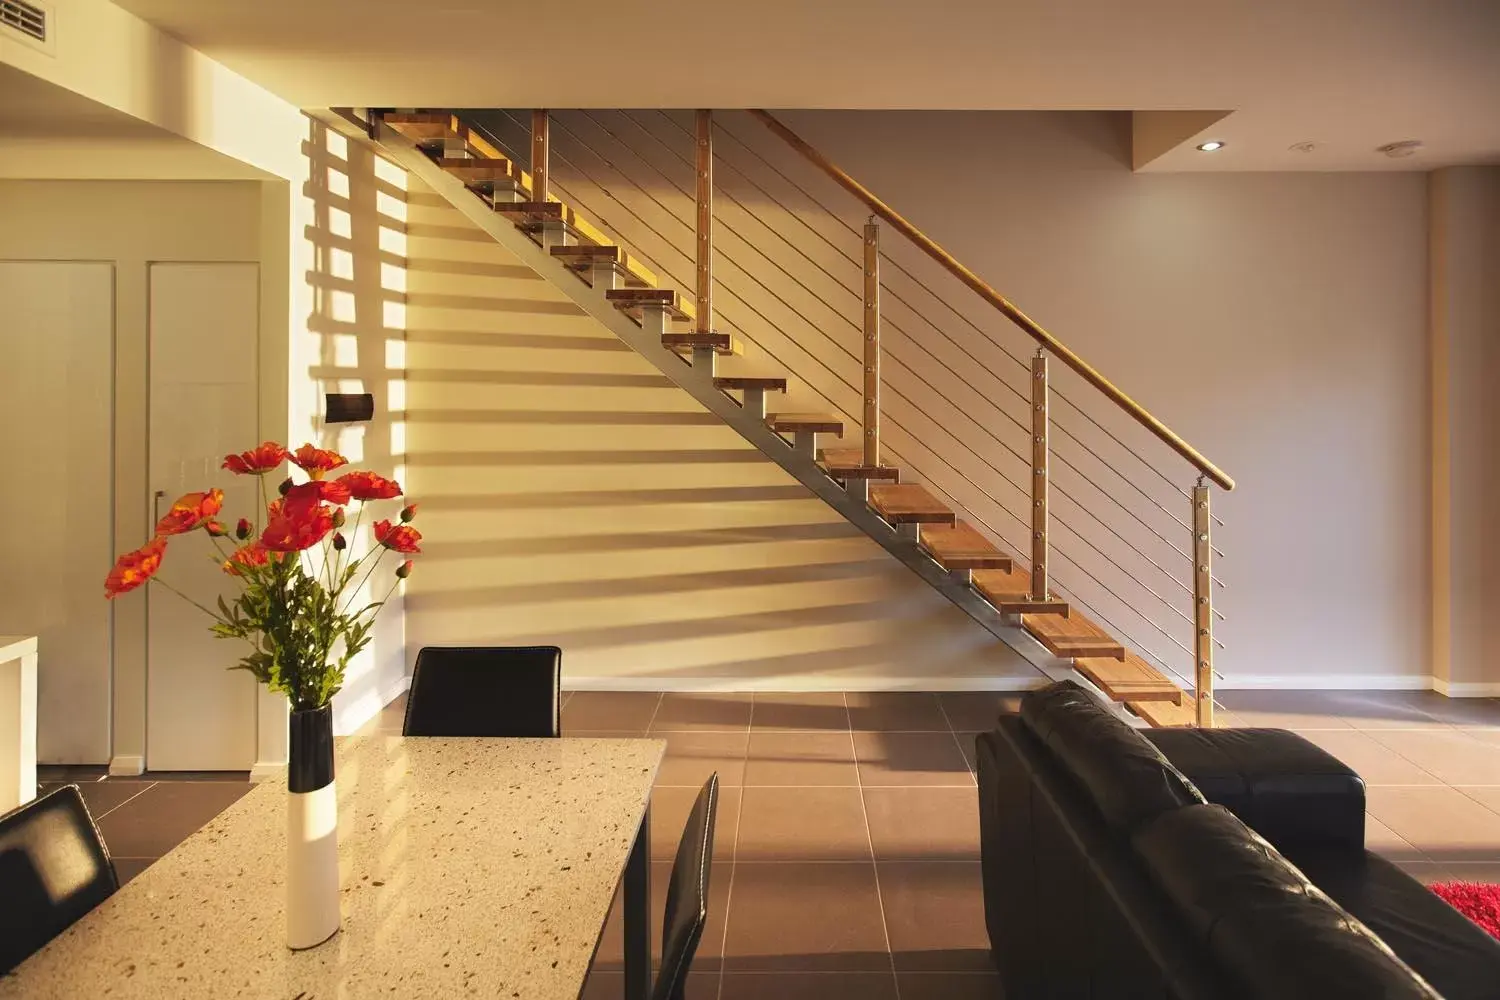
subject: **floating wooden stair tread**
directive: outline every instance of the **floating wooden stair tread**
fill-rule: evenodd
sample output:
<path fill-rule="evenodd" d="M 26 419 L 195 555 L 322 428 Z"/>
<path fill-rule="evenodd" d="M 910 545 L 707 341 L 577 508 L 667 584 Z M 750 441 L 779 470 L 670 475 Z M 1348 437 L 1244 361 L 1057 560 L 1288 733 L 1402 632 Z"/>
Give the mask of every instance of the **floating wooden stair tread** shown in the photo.
<path fill-rule="evenodd" d="M 801 413 L 780 413 L 767 416 L 766 423 L 772 430 L 783 433 L 798 432 L 831 433 L 841 437 L 843 430 L 843 422 L 835 416 L 827 414 Z"/>
<path fill-rule="evenodd" d="M 1096 625 L 1081 615 L 1064 616 L 1056 614 L 1023 614 L 1021 623 L 1040 643 L 1056 656 L 1063 658 L 1092 657 L 1105 657 L 1123 661 L 1126 655 L 1126 649 Z"/>
<path fill-rule="evenodd" d="M 1030 595 L 1031 584 L 1029 571 L 1013 566 L 1008 569 L 978 569 L 971 576 L 971 585 L 998 610 L 1005 614 L 1036 615 L 1056 615 L 1066 618 L 1071 613 L 1067 602 L 1055 599 L 1040 601 L 1034 600 Z"/>
<path fill-rule="evenodd" d="M 664 334 L 662 339 L 663 345 L 675 350 L 695 348 L 707 348 L 720 355 L 738 355 L 743 353 L 743 344 L 729 334 L 716 332 L 675 331 Z"/>
<path fill-rule="evenodd" d="M 436 161 L 441 168 L 469 185 L 490 184 L 501 182 L 515 183 L 519 178 L 514 166 L 508 159 L 444 157 Z"/>
<path fill-rule="evenodd" d="M 384 123 L 403 136 L 416 142 L 428 142 L 438 140 L 463 138 L 465 130 L 457 116 L 444 112 L 425 112 L 421 113 L 387 113 L 383 118 Z"/>
<path fill-rule="evenodd" d="M 782 377 L 734 376 L 718 376 L 713 379 L 715 387 L 721 390 L 759 390 L 771 392 L 785 392 L 787 387 L 787 379 Z"/>
<path fill-rule="evenodd" d="M 638 310 L 641 306 L 654 304 L 664 306 L 671 317 L 678 320 L 692 320 L 695 316 L 693 304 L 683 298 L 674 288 L 625 288 L 606 290 L 606 299 L 618 308 L 628 311 Z"/>
<path fill-rule="evenodd" d="M 930 493 L 925 487 L 917 484 L 885 484 L 869 487 L 869 504 L 890 524 L 953 524 L 957 521 L 954 512 Z"/>
<path fill-rule="evenodd" d="M 598 264 L 611 264 L 633 285 L 650 288 L 655 288 L 658 282 L 655 274 L 618 246 L 607 244 L 581 244 L 577 245 L 555 246 L 550 248 L 551 255 L 564 260 L 575 270 L 582 270 Z"/>
<path fill-rule="evenodd" d="M 950 572 L 991 569 L 1008 570 L 1012 568 L 1012 559 L 1000 550 L 987 538 L 967 522 L 958 521 L 951 525 L 931 525 L 921 529 L 921 544 L 937 563 Z"/>
<path fill-rule="evenodd" d="M 1124 660 L 1105 658 L 1079 658 L 1074 660 L 1074 667 L 1115 701 L 1130 702 L 1147 702 L 1166 701 L 1179 705 L 1184 699 L 1184 692 L 1152 665 L 1133 652 L 1128 651 Z"/>
<path fill-rule="evenodd" d="M 900 477 L 899 468 L 890 466 L 871 466 L 864 464 L 864 451 L 859 448 L 822 449 L 819 454 L 819 462 L 827 473 L 834 479 L 847 480 L 862 479 L 898 482 Z"/>
<path fill-rule="evenodd" d="M 1170 701 L 1126 701 L 1126 707 L 1156 728 L 1173 728 L 1196 726 L 1196 711 L 1191 698 L 1184 697 L 1184 705 L 1178 705 Z"/>

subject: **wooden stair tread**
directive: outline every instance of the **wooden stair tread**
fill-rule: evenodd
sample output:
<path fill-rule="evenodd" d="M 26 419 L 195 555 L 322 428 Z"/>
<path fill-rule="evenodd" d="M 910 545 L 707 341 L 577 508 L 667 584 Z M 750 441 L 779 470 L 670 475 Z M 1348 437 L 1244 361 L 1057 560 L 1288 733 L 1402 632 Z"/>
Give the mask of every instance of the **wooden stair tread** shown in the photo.
<path fill-rule="evenodd" d="M 812 432 L 831 433 L 841 437 L 843 430 L 843 423 L 838 417 L 827 414 L 805 413 L 779 413 L 767 415 L 766 422 L 771 429 L 778 432 Z"/>
<path fill-rule="evenodd" d="M 641 287 L 655 288 L 658 283 L 656 275 L 620 247 L 612 244 L 577 244 L 551 247 L 549 252 L 553 256 L 567 261 L 570 267 L 581 269 L 600 263 L 612 264 L 625 276 L 626 280 Z"/>
<path fill-rule="evenodd" d="M 869 487 L 869 504 L 888 522 L 894 524 L 912 523 L 921 524 L 952 524 L 956 522 L 956 516 L 953 511 L 934 496 L 923 486 L 916 484 L 885 484 Z"/>
<path fill-rule="evenodd" d="M 676 320 L 690 320 L 696 317 L 692 302 L 685 299 L 673 288 L 624 288 L 607 290 L 605 298 L 619 308 L 629 311 L 646 304 L 656 304 L 664 306 L 671 317 Z"/>
<path fill-rule="evenodd" d="M 997 569 L 1008 570 L 1014 565 L 1011 557 L 1001 551 L 987 538 L 969 523 L 960 520 L 951 525 L 933 524 L 921 530 L 921 544 L 939 565 L 950 571 Z"/>
<path fill-rule="evenodd" d="M 860 448 L 832 448 L 820 450 L 818 460 L 826 472 L 834 479 L 858 479 L 899 481 L 900 475 L 898 467 L 889 466 L 869 466 L 864 463 L 864 451 Z"/>
<path fill-rule="evenodd" d="M 1173 728 L 1196 726 L 1196 710 L 1191 698 L 1184 698 L 1184 705 L 1178 705 L 1168 701 L 1126 701 L 1126 707 L 1156 728 Z"/>
<path fill-rule="evenodd" d="M 1072 614 L 1066 617 L 1058 614 L 1024 614 L 1021 623 L 1045 647 L 1056 656 L 1063 658 L 1090 657 L 1106 657 L 1123 660 L 1126 654 L 1125 648 L 1100 628 L 1082 615 Z"/>
<path fill-rule="evenodd" d="M 759 389 L 772 392 L 785 392 L 787 387 L 787 379 L 783 377 L 737 376 L 716 376 L 713 381 L 716 388 L 723 390 L 748 390 Z"/>
<path fill-rule="evenodd" d="M 514 182 L 518 179 L 513 162 L 506 159 L 443 157 L 436 160 L 437 165 L 447 172 L 469 184 L 490 184 L 498 182 Z"/>
<path fill-rule="evenodd" d="M 662 339 L 663 345 L 675 350 L 697 348 L 708 348 L 720 355 L 738 355 L 743 353 L 743 343 L 729 334 L 716 332 L 678 331 L 665 333 Z"/>
<path fill-rule="evenodd" d="M 1054 614 L 1066 617 L 1071 613 L 1068 603 L 1054 598 L 1039 602 L 1030 597 L 1030 572 L 1013 564 L 1010 568 L 985 569 L 977 570 L 971 575 L 971 585 L 998 610 L 1005 614 Z"/>
<path fill-rule="evenodd" d="M 420 113 L 387 113 L 382 119 L 385 124 L 400 134 L 414 141 L 431 141 L 443 139 L 455 139 L 463 137 L 463 127 L 456 116 L 446 112 L 422 112 Z"/>
<path fill-rule="evenodd" d="M 1074 667 L 1114 700 L 1147 702 L 1164 701 L 1180 704 L 1184 698 L 1184 692 L 1151 664 L 1128 649 L 1124 660 L 1088 657 L 1075 659 Z"/>

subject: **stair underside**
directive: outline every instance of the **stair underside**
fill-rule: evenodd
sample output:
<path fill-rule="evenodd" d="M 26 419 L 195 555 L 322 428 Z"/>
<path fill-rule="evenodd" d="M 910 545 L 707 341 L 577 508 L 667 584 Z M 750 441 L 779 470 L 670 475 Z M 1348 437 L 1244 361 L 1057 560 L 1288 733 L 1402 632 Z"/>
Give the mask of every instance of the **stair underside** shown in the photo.
<path fill-rule="evenodd" d="M 931 575 L 903 555 L 903 561 L 1006 642 L 1014 644 L 1005 630 L 983 620 L 964 593 L 980 595 L 982 606 L 1007 615 L 1018 615 L 1023 628 L 1055 657 L 1072 660 L 1076 669 L 1107 695 L 1155 726 L 1192 725 L 1191 699 L 1145 661 L 1109 636 L 1107 632 L 1060 601 L 1030 602 L 1028 573 L 1011 565 L 1009 557 L 922 486 L 892 482 L 869 485 L 869 507 L 889 525 L 917 524 L 927 540 L 920 550 L 950 574 L 972 570 L 972 590 Z M 511 221 L 535 243 L 548 227 L 559 228 L 576 247 L 551 247 L 550 254 L 576 271 L 599 264 L 621 268 L 629 287 L 612 289 L 605 294 L 614 309 L 638 319 L 646 305 L 661 305 L 670 321 L 693 321 L 694 305 L 672 289 L 658 287 L 656 275 L 633 259 L 600 230 L 550 194 L 546 202 L 530 202 L 531 176 L 453 114 L 443 112 L 386 116 L 385 125 L 424 151 L 415 155 L 463 184 L 487 210 Z M 899 470 L 889 466 L 865 466 L 861 449 L 830 449 L 819 452 L 816 472 L 841 480 L 899 480 Z M 843 423 L 837 417 L 814 414 L 779 414 L 759 426 L 781 432 L 842 433 Z M 739 345 L 727 335 L 666 332 L 661 346 L 670 349 L 705 347 L 727 354 Z M 785 378 L 719 377 L 711 381 L 714 393 L 742 390 L 786 391 Z M 791 472 L 793 459 L 772 452 L 745 427 L 740 432 Z M 798 477 L 837 509 L 844 505 L 797 472 Z M 868 533 L 874 532 L 851 507 L 844 514 Z M 896 554 L 906 551 L 887 538 L 879 539 Z M 468 157 L 450 155 L 455 142 L 461 143 Z M 439 189 L 457 207 L 459 194 Z M 733 421 L 733 413 L 710 406 L 725 419 Z M 484 218 L 469 208 L 464 213 L 479 222 Z M 636 349 L 651 356 L 646 347 L 635 342 Z"/>

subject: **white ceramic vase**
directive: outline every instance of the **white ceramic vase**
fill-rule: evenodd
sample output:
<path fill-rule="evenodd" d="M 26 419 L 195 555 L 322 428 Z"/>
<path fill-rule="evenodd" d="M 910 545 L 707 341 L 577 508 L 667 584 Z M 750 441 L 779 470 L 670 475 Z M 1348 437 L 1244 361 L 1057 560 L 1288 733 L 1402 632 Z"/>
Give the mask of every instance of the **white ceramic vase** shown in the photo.
<path fill-rule="evenodd" d="M 337 833 L 337 802 L 334 775 L 331 707 L 291 712 L 288 784 L 286 895 L 286 930 L 288 947 L 297 950 L 315 947 L 331 938 L 340 927 L 340 902 Z"/>

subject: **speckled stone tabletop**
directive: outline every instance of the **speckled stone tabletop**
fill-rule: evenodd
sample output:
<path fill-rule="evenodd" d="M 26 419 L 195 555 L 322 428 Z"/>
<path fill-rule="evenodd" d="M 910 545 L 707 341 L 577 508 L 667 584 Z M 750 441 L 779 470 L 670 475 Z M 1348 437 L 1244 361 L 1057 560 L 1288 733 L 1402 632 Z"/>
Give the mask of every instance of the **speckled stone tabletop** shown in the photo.
<path fill-rule="evenodd" d="M 329 942 L 305 952 L 291 952 L 284 945 L 285 782 L 270 780 L 251 792 L 0 981 L 0 998 L 200 998 L 246 997 L 315 1000 L 370 997 L 451 998 L 474 996 L 547 1000 L 578 997 L 646 806 L 666 744 L 659 740 L 413 738 L 370 736 L 340 741 L 337 768 L 343 927 Z"/>

